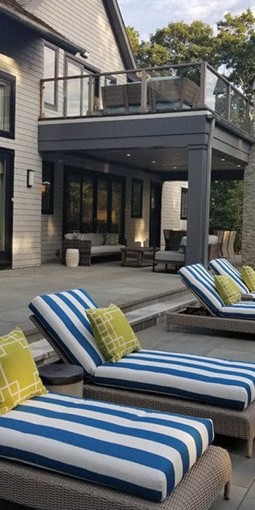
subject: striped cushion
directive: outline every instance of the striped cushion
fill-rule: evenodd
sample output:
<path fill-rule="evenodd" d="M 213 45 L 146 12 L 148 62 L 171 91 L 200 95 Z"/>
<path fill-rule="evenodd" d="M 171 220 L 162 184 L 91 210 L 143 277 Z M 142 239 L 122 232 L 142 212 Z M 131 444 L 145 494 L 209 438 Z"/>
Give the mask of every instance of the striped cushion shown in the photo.
<path fill-rule="evenodd" d="M 27 401 L 0 419 L 0 456 L 72 476 L 132 493 L 145 498 L 160 501 L 167 496 L 206 449 L 213 438 L 213 426 L 211 420 L 185 417 L 94 401 L 79 399 L 50 393 L 43 397 L 37 397 Z"/>
<path fill-rule="evenodd" d="M 142 350 L 137 353 L 133 353 L 123 358 L 115 364 L 107 363 L 96 368 L 94 379 L 95 383 L 103 385 L 167 394 L 174 396 L 242 410 L 246 408 L 255 396 L 255 363 L 238 362 L 198 356 L 160 351 Z"/>
<path fill-rule="evenodd" d="M 96 367 L 104 361 L 103 357 L 92 334 L 91 327 L 85 312 L 86 308 L 97 308 L 96 304 L 86 291 L 82 289 L 71 290 L 38 296 L 33 299 L 29 306 L 36 317 L 50 334 L 55 341 L 66 354 L 71 362 L 82 366 L 87 374 L 93 374 Z"/>
<path fill-rule="evenodd" d="M 183 267 L 178 271 L 185 283 L 203 303 L 210 311 L 212 315 L 228 318 L 255 319 L 255 301 L 242 301 L 229 305 L 225 305 L 217 291 L 215 285 L 212 275 L 206 270 L 202 264 L 198 263 L 193 265 Z"/>
<path fill-rule="evenodd" d="M 239 288 L 241 292 L 241 293 L 245 294 L 250 293 L 249 289 L 248 288 L 242 280 L 240 272 L 226 259 L 224 258 L 217 258 L 219 259 L 214 259 L 209 262 L 209 268 L 215 273 L 221 275 L 227 275 L 231 277 Z"/>
<path fill-rule="evenodd" d="M 220 297 L 215 287 L 214 279 L 208 271 L 204 267 L 201 263 L 183 267 L 179 271 L 180 275 L 187 286 L 189 288 L 196 294 L 209 309 L 213 315 L 218 315 L 220 309 L 224 306 L 224 302 Z"/>

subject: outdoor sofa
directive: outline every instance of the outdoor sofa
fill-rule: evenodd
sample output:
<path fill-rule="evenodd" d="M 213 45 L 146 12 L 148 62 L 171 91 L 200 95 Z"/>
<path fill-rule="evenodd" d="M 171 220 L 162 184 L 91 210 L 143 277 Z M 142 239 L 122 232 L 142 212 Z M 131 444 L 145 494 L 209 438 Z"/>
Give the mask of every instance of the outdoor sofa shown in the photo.
<path fill-rule="evenodd" d="M 43 333 L 61 357 L 64 362 L 81 365 L 86 373 L 84 389 L 85 397 L 131 405 L 136 405 L 181 414 L 212 418 L 217 433 L 244 439 L 247 441 L 247 457 L 252 456 L 255 427 L 255 403 L 254 399 L 255 363 L 238 362 L 160 351 L 141 350 L 124 357 L 116 363 L 106 362 L 94 339 L 85 309 L 98 307 L 94 301 L 83 288 L 34 297 L 29 306 L 33 313 L 32 320 Z"/>

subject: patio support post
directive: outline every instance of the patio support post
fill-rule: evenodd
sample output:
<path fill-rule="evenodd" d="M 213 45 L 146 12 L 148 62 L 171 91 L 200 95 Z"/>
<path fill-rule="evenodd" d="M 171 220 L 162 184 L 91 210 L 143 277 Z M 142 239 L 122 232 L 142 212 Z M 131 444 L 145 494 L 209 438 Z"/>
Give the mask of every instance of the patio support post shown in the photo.
<path fill-rule="evenodd" d="M 244 168 L 244 182 L 243 205 L 243 217 L 242 240 L 242 263 L 255 266 L 255 238 L 254 234 L 255 216 L 254 198 L 255 196 L 255 144 L 251 149 L 248 165 Z"/>
<path fill-rule="evenodd" d="M 208 262 L 208 245 L 209 223 L 210 197 L 211 167 L 211 163 L 207 145 L 191 146 L 188 149 L 188 199 L 187 206 L 188 210 L 187 231 L 186 264 L 191 264 L 201 262 L 206 266 Z"/>

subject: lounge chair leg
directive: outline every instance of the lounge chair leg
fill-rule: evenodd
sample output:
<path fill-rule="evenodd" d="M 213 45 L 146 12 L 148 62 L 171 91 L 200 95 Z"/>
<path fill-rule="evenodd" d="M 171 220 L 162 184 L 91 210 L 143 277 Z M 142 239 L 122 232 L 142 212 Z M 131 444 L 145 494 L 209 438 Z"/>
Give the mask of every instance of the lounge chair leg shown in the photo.
<path fill-rule="evenodd" d="M 245 455 L 249 458 L 251 458 L 253 454 L 253 437 L 252 439 L 248 439 L 247 442 L 247 455 Z"/>
<path fill-rule="evenodd" d="M 229 500 L 230 498 L 231 483 L 232 482 L 228 481 L 225 486 L 224 489 L 224 499 Z"/>

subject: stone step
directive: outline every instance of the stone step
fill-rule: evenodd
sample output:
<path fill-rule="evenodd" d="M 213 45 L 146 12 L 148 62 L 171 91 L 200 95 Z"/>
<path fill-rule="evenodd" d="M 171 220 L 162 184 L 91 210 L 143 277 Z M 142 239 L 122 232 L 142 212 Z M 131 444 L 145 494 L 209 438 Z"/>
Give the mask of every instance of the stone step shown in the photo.
<path fill-rule="evenodd" d="M 190 306 L 195 306 L 198 302 L 196 298 L 189 292 L 185 292 L 179 293 L 163 301 L 157 302 L 148 306 L 143 307 L 126 313 L 126 318 L 127 316 L 129 322 L 132 326 L 135 331 L 142 330 L 155 325 L 165 320 L 167 312 L 177 312 L 181 311 Z"/>

